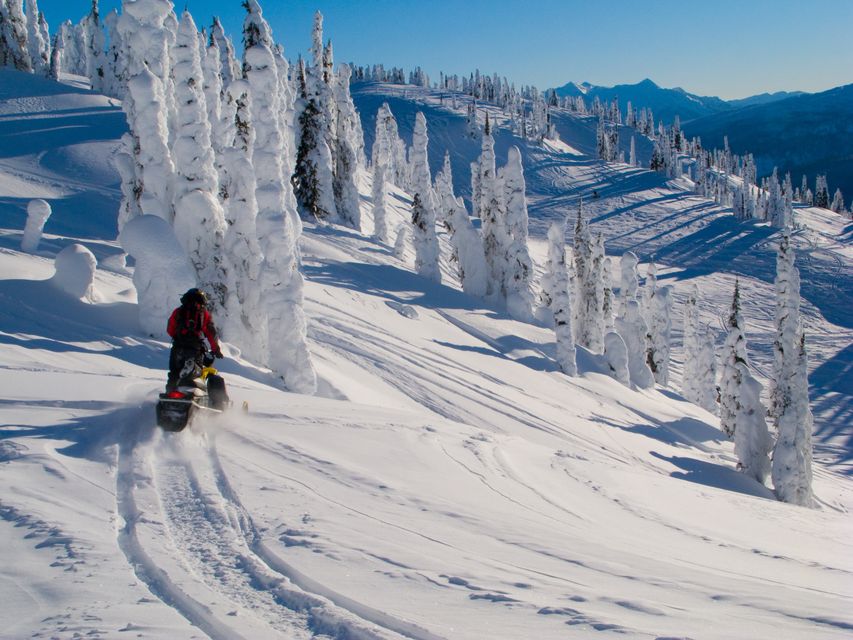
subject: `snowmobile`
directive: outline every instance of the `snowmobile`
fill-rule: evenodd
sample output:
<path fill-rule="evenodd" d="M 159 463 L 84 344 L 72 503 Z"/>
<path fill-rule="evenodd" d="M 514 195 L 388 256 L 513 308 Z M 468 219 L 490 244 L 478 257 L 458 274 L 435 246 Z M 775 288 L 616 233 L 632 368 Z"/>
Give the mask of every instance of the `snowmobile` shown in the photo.
<path fill-rule="evenodd" d="M 221 414 L 231 403 L 226 390 L 224 380 L 213 366 L 214 357 L 206 351 L 200 363 L 194 359 L 187 359 L 180 373 L 178 384 L 175 389 L 160 394 L 156 409 L 157 425 L 168 431 L 182 431 L 197 415 L 206 413 L 212 415 Z"/>

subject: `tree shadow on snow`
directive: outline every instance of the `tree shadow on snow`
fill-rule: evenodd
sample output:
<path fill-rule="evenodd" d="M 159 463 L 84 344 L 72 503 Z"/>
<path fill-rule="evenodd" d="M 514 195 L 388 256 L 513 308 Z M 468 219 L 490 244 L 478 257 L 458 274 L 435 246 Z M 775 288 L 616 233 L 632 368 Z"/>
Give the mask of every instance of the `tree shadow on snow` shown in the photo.
<path fill-rule="evenodd" d="M 677 456 L 668 457 L 656 452 L 650 452 L 652 456 L 682 469 L 682 471 L 675 471 L 670 474 L 671 477 L 723 490 L 760 498 L 775 500 L 775 496 L 770 489 L 751 478 L 727 466 L 715 464 L 692 458 Z"/>

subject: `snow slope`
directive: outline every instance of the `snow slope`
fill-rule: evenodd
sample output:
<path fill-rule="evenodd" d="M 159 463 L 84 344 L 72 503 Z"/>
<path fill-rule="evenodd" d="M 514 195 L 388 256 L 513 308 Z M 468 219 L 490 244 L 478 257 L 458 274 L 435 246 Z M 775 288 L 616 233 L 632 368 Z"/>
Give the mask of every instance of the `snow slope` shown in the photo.
<path fill-rule="evenodd" d="M 0 637 L 293 638 L 551 638 L 616 633 L 627 638 L 843 638 L 853 629 L 849 454 L 851 391 L 821 370 L 851 351 L 850 329 L 829 323 L 826 310 L 844 302 L 823 299 L 819 286 L 807 310 L 812 346 L 813 391 L 823 423 L 814 484 L 821 508 L 808 510 L 777 503 L 768 490 L 735 472 L 732 449 L 708 413 L 681 400 L 675 388 L 632 392 L 600 372 L 597 358 L 579 350 L 580 377 L 569 379 L 556 370 L 552 331 L 517 322 L 459 291 L 447 270 L 442 287 L 413 275 L 411 251 L 399 262 L 391 249 L 350 230 L 307 224 L 302 246 L 310 345 L 322 384 L 316 398 L 285 393 L 272 387 L 268 373 L 232 356 L 222 366 L 237 408 L 181 434 L 165 434 L 154 426 L 153 401 L 164 380 L 168 345 L 145 337 L 136 327 L 135 297 L 127 271 L 115 258 L 114 221 L 102 214 L 119 201 L 113 172 L 105 166 L 52 163 L 50 157 L 72 158 L 75 145 L 113 145 L 114 110 L 104 98 L 43 88 L 30 77 L 15 76 L 0 104 L 0 113 L 29 143 L 21 147 L 0 131 L 0 487 Z M 726 216 L 651 174 L 524 146 L 534 232 L 540 239 L 547 219 L 572 209 L 576 195 L 597 189 L 593 227 L 608 231 L 608 250 L 663 251 L 666 235 L 704 238 L 707 251 L 721 238 L 704 229 Z M 691 262 L 679 251 L 658 277 L 672 280 L 677 292 L 699 279 L 706 319 L 722 313 L 734 279 L 726 265 L 740 271 L 756 365 L 766 367 L 768 273 L 763 256 L 773 242 L 768 233 L 759 243 Z M 477 148 L 454 132 L 465 123 L 431 95 L 373 84 L 357 95 L 366 124 L 387 94 L 407 136 L 417 108 L 427 109 L 434 167 L 450 144 L 459 185 Z M 96 305 L 69 298 L 49 283 L 55 253 L 79 241 L 99 258 Z M 815 256 L 838 255 L 837 296 L 850 295 L 849 237 L 832 239 L 836 223 L 808 210 L 803 235 L 815 244 Z M 37 255 L 19 252 L 23 208 L 30 197 L 46 197 L 55 209 Z M 67 141 L 39 142 L 44 119 L 82 108 L 83 130 L 69 124 Z M 566 119 L 564 140 L 578 153 L 588 152 L 587 123 Z M 396 224 L 407 217 L 406 196 L 389 198 Z M 503 132 L 497 137 L 500 163 L 512 139 Z M 545 245 L 534 238 L 533 255 L 541 264 Z M 608 208 L 624 200 L 628 209 L 608 217 Z M 359 189 L 370 194 L 370 175 L 364 174 Z"/>

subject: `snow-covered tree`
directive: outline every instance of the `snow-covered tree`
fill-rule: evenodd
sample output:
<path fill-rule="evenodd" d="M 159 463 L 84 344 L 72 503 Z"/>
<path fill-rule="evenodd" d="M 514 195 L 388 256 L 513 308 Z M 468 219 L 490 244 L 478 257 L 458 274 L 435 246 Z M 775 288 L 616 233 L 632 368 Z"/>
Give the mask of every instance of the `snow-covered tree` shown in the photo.
<path fill-rule="evenodd" d="M 371 154 L 371 164 L 383 163 L 386 167 L 386 179 L 401 188 L 405 189 L 407 185 L 406 172 L 406 162 L 404 145 L 399 135 L 397 122 L 387 102 L 379 108 L 376 119 L 374 142 Z"/>
<path fill-rule="evenodd" d="M 571 376 L 577 375 L 576 352 L 572 326 L 572 316 L 565 246 L 565 221 L 553 222 L 548 231 L 548 259 L 542 285 L 542 300 L 547 303 L 555 325 L 557 362 L 563 372 Z"/>
<path fill-rule="evenodd" d="M 739 285 L 737 280 L 728 325 L 729 331 L 725 343 L 721 387 L 721 401 L 720 410 L 721 426 L 727 435 L 735 441 L 735 454 L 738 459 L 738 469 L 763 484 L 770 471 L 769 454 L 772 444 L 760 398 L 762 387 L 749 371 L 746 343 L 740 311 L 740 300 Z"/>
<path fill-rule="evenodd" d="M 413 133 L 413 142 L 411 151 L 412 179 L 412 192 L 414 199 L 412 210 L 413 233 L 416 256 L 415 268 L 419 274 L 436 282 L 441 282 L 441 274 L 439 266 L 439 250 L 436 226 L 435 206 L 427 152 L 428 140 L 426 119 L 422 112 L 418 112 Z"/>
<path fill-rule="evenodd" d="M 773 452 L 771 474 L 775 493 L 780 500 L 798 505 L 810 507 L 814 504 L 812 485 L 812 451 L 811 436 L 813 428 L 813 418 L 808 399 L 808 385 L 807 362 L 804 336 L 801 332 L 797 356 L 796 367 L 788 381 L 791 387 L 790 402 L 783 410 L 777 421 L 778 436 Z"/>
<path fill-rule="evenodd" d="M 41 240 L 43 228 L 45 224 L 52 212 L 50 204 L 46 201 L 42 199 L 33 199 L 28 202 L 27 207 L 27 219 L 21 241 L 21 250 L 26 252 L 35 253 Z"/>
<path fill-rule="evenodd" d="M 92 0 L 90 13 L 84 19 L 84 40 L 86 59 L 86 71 L 91 83 L 92 91 L 102 92 L 105 84 L 105 36 L 99 15 L 98 0 Z"/>
<path fill-rule="evenodd" d="M 627 302 L 631 300 L 637 300 L 639 285 L 638 265 L 639 261 L 637 256 L 632 252 L 627 252 L 622 255 L 620 262 L 620 276 L 619 315 L 624 315 Z"/>
<path fill-rule="evenodd" d="M 289 183 L 283 179 L 283 157 L 288 151 L 285 146 L 279 119 L 281 108 L 277 67 L 272 49 L 272 34 L 256 0 L 246 0 L 247 15 L 244 24 L 244 48 L 243 69 L 251 94 L 251 121 L 256 135 L 252 158 L 257 180 L 256 196 L 258 207 L 256 226 L 259 243 L 264 257 L 259 276 L 268 335 L 268 365 L 281 377 L 288 390 L 304 393 L 315 393 L 317 384 L 316 375 L 307 345 L 307 329 L 303 307 L 303 277 L 298 268 L 298 227 L 296 223 L 296 212 L 289 209 L 288 204 L 291 200 L 286 192 Z"/>
<path fill-rule="evenodd" d="M 373 217 L 374 223 L 374 237 L 382 243 L 389 243 L 389 231 L 387 225 L 387 217 L 386 213 L 387 199 L 387 183 L 385 177 L 385 167 L 382 163 L 374 167 L 372 190 Z"/>
<path fill-rule="evenodd" d="M 497 172 L 493 138 L 489 120 L 487 116 L 482 138 L 481 153 L 476 167 L 478 191 L 480 195 L 477 211 L 481 220 L 484 251 L 489 271 L 488 293 L 505 299 L 506 292 L 505 287 L 507 266 L 506 261 L 506 247 L 510 244 L 506 224 L 505 204 L 503 198 L 503 189 Z"/>
<path fill-rule="evenodd" d="M 446 151 L 443 168 L 437 175 L 435 181 L 435 192 L 437 200 L 437 215 L 447 231 L 451 247 L 450 263 L 456 266 L 460 283 L 467 294 L 480 297 L 486 295 L 488 270 L 486 266 L 482 239 L 478 231 L 473 227 L 462 199 L 456 197 L 453 190 L 453 181 L 449 153 Z"/>
<path fill-rule="evenodd" d="M 654 379 L 651 371 L 648 366 L 646 358 L 646 338 L 648 331 L 646 324 L 642 316 L 639 303 L 634 299 L 627 299 L 624 304 L 624 313 L 617 318 L 615 323 L 617 332 L 624 341 L 628 356 L 628 368 L 630 380 L 636 387 L 643 389 L 654 387 Z"/>
<path fill-rule="evenodd" d="M 845 207 L 843 195 L 841 189 L 837 188 L 835 193 L 831 204 L 829 208 L 834 212 L 842 214 L 845 213 Z"/>
<path fill-rule="evenodd" d="M 220 71 L 222 79 L 223 88 L 226 89 L 235 80 L 243 76 L 240 63 L 236 58 L 233 44 L 231 40 L 225 33 L 219 18 L 214 16 L 210 31 L 210 40 L 215 43 L 220 57 Z"/>
<path fill-rule="evenodd" d="M 717 413 L 716 392 L 716 366 L 713 339 L 709 328 L 700 321 L 697 303 L 698 299 L 698 287 L 694 284 L 689 293 L 684 306 L 684 321 L 683 340 L 684 362 L 682 384 L 682 392 L 687 400 L 702 407 L 712 413 Z"/>
<path fill-rule="evenodd" d="M 829 208 L 830 201 L 829 200 L 829 191 L 825 174 L 816 176 L 816 185 L 814 195 L 814 206 L 822 208 Z"/>
<path fill-rule="evenodd" d="M 590 233 L 588 224 L 583 215 L 582 200 L 579 204 L 574 234 L 573 252 L 574 256 L 574 269 L 576 281 L 575 297 L 576 315 L 576 339 L 579 344 L 595 352 L 601 353 L 603 346 L 603 284 L 601 280 L 601 265 L 604 256 L 599 254 Z"/>
<path fill-rule="evenodd" d="M 611 260 L 609 257 L 604 259 L 602 266 L 602 275 L 601 279 L 603 288 L 602 309 L 604 334 L 614 331 L 614 295 L 612 285 L 612 267 Z"/>
<path fill-rule="evenodd" d="M 773 375 L 771 381 L 771 398 L 770 413 L 779 434 L 773 455 L 772 472 L 774 487 L 781 500 L 810 507 L 812 501 L 811 482 L 811 436 L 813 420 L 809 406 L 805 343 L 800 317 L 800 277 L 794 261 L 794 252 L 790 245 L 790 239 L 787 231 L 781 239 L 777 255 L 775 329 Z"/>
<path fill-rule="evenodd" d="M 336 129 L 334 137 L 334 168 L 333 189 L 337 212 L 343 223 L 360 231 L 361 223 L 358 191 L 355 182 L 355 176 L 358 164 L 358 135 L 361 131 L 358 115 L 355 109 L 349 90 L 351 73 L 349 65 L 340 65 L 338 75 L 333 77 L 333 85 L 332 92 L 335 103 L 336 119 Z"/>
<path fill-rule="evenodd" d="M 20 71 L 29 72 L 33 70 L 32 61 L 30 57 L 27 36 L 27 20 L 23 10 L 22 0 L 3 0 L 0 4 L 0 65 L 11 66 Z"/>
<path fill-rule="evenodd" d="M 45 40 L 42 29 L 40 28 L 39 19 L 40 14 L 38 7 L 37 0 L 26 0 L 27 44 L 29 57 L 33 68 L 33 72 L 42 75 L 47 75 L 49 70 L 50 60 L 50 42 Z"/>
<path fill-rule="evenodd" d="M 59 81 L 62 68 L 62 55 L 63 51 L 62 47 L 62 43 L 59 33 L 54 38 L 52 47 L 51 48 L 51 55 L 48 73 L 49 78 L 55 81 Z"/>
<path fill-rule="evenodd" d="M 210 127 L 203 88 L 203 78 L 197 28 L 189 12 L 185 11 L 181 17 L 174 53 L 173 79 L 176 92 L 177 116 L 177 134 L 172 148 L 175 165 L 175 177 L 173 195 L 175 216 L 174 221 L 175 233 L 191 260 L 198 275 L 198 283 L 208 294 L 216 311 L 224 308 L 226 292 L 224 265 L 220 254 L 225 231 L 224 213 L 218 198 L 219 177 L 215 168 Z"/>
<path fill-rule="evenodd" d="M 532 316 L 533 298 L 532 287 L 533 265 L 528 248 L 528 216 L 525 184 L 521 154 L 517 146 L 509 148 L 507 164 L 502 170 L 501 176 L 504 189 L 504 198 L 506 214 L 506 226 L 509 238 L 509 244 L 506 249 L 506 259 L 505 284 L 507 308 L 510 315 L 519 320 L 529 320 Z"/>
<path fill-rule="evenodd" d="M 119 221 L 119 229 L 129 219 L 141 213 L 159 216 L 170 223 L 175 219 L 171 194 L 175 169 L 168 141 L 166 98 L 161 81 L 144 65 L 142 70 L 128 81 L 128 95 L 123 104 L 130 132 L 122 138 L 126 156 L 133 160 L 118 166 L 133 166 L 132 171 L 122 171 L 124 200 Z"/>
<path fill-rule="evenodd" d="M 604 337 L 604 355 L 612 376 L 618 381 L 626 386 L 630 387 L 631 383 L 629 371 L 629 359 L 627 347 L 622 337 L 614 331 L 608 331 Z"/>
<path fill-rule="evenodd" d="M 257 184 L 251 158 L 255 140 L 251 122 L 250 91 L 249 84 L 243 80 L 235 80 L 228 86 L 228 97 L 235 105 L 233 121 L 222 125 L 234 131 L 231 145 L 223 150 L 221 182 L 227 185 L 228 194 L 226 214 L 227 228 L 223 242 L 227 281 L 226 314 L 223 325 L 223 336 L 240 348 L 244 356 L 253 361 L 262 363 L 267 361 L 268 345 L 267 317 L 261 301 L 263 293 L 258 285 L 263 258 L 258 240 L 256 223 L 258 210 L 256 195 Z"/>
<path fill-rule="evenodd" d="M 649 364 L 657 383 L 663 386 L 669 386 L 669 369 L 671 330 L 671 313 L 672 307 L 671 288 L 667 286 L 658 288 L 653 298 L 650 319 L 649 333 L 651 340 L 651 345 L 649 351 Z"/>

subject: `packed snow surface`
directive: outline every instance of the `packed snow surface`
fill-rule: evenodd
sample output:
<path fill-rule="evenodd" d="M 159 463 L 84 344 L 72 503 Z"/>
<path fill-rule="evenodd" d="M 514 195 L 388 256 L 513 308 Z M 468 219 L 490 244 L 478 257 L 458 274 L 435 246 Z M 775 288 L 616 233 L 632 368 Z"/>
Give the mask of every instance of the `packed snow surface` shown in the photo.
<path fill-rule="evenodd" d="M 605 637 L 646 638 L 848 638 L 853 630 L 853 545 L 851 467 L 851 245 L 843 220 L 817 209 L 800 210 L 795 243 L 803 276 L 816 444 L 813 510 L 776 502 L 770 490 L 736 471 L 732 445 L 720 431 L 717 418 L 680 398 L 680 303 L 698 283 L 702 320 L 720 328 L 738 274 L 754 373 L 764 381 L 772 366 L 772 263 L 778 236 L 763 225 L 739 224 L 719 208 L 653 173 L 590 158 L 596 123 L 562 113 L 559 123 L 564 144 L 546 148 L 523 143 L 498 126 L 496 150 L 501 166 L 512 143 L 521 147 L 529 196 L 533 260 L 545 264 L 545 230 L 584 194 L 594 232 L 604 231 L 611 256 L 631 249 L 644 261 L 654 254 L 660 283 L 674 286 L 676 343 L 670 387 L 632 391 L 604 373 L 603 359 L 578 349 L 579 377 L 567 378 L 557 367 L 553 330 L 512 320 L 502 311 L 463 294 L 446 262 L 440 284 L 415 275 L 410 246 L 399 260 L 391 247 L 371 239 L 370 173 L 359 175 L 365 233 L 306 223 L 302 249 L 309 342 L 320 382 L 316 397 L 276 390 L 270 373 L 236 357 L 221 362 L 235 406 L 219 418 L 197 421 L 184 433 L 168 434 L 155 427 L 153 404 L 165 381 L 168 345 L 140 329 L 135 290 L 115 238 L 119 194 L 112 171 L 53 162 L 81 145 L 113 148 L 122 130 L 107 99 L 4 71 L 0 104 L 0 334 L 0 636 L 75 638 L 384 638 L 441 639 Z M 458 193 L 463 193 L 478 142 L 464 138 L 464 105 L 456 112 L 437 94 L 413 88 L 366 84 L 355 92 L 367 133 L 380 103 L 389 101 L 408 143 L 418 109 L 428 117 L 432 173 L 450 150 Z M 56 254 L 78 243 L 97 257 L 93 300 L 81 300 L 51 285 Z M 36 254 L 20 252 L 27 203 L 38 196 L 54 208 Z M 392 190 L 385 213 L 392 238 L 410 213 L 407 195 Z M 142 253 L 154 253 L 148 233 L 142 233 Z M 72 130 L 55 137 L 50 122 Z"/>

